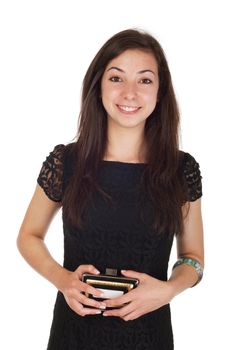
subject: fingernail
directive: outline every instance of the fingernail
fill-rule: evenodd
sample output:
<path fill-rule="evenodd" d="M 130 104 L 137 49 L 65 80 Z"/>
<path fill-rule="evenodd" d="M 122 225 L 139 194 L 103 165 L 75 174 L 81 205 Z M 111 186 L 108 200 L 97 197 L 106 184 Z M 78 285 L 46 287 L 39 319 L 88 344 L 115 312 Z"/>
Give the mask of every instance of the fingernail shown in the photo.
<path fill-rule="evenodd" d="M 103 310 L 107 309 L 106 308 L 106 305 L 100 305 L 100 307 L 99 308 Z"/>
<path fill-rule="evenodd" d="M 100 270 L 99 272 L 96 268 L 94 271 L 96 274 L 100 274 Z"/>
<path fill-rule="evenodd" d="M 122 273 L 128 272 L 125 270 L 121 270 Z"/>
<path fill-rule="evenodd" d="M 103 312 L 99 310 L 94 313 L 96 314 L 101 314 Z"/>
<path fill-rule="evenodd" d="M 109 315 L 104 313 L 102 315 L 106 317 L 107 316 Z"/>

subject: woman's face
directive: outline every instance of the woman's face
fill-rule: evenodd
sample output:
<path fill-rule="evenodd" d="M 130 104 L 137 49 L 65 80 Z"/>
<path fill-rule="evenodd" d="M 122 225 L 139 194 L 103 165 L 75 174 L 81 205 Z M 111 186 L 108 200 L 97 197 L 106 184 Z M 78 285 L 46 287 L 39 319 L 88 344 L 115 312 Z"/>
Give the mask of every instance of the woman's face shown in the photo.
<path fill-rule="evenodd" d="M 104 72 L 101 83 L 101 92 L 102 102 L 108 116 L 108 124 L 128 128 L 137 127 L 144 128 L 146 120 L 153 111 L 156 105 L 159 85 L 158 68 L 156 60 L 152 53 L 150 53 L 137 49 L 129 49 L 124 52 L 109 62 Z"/>

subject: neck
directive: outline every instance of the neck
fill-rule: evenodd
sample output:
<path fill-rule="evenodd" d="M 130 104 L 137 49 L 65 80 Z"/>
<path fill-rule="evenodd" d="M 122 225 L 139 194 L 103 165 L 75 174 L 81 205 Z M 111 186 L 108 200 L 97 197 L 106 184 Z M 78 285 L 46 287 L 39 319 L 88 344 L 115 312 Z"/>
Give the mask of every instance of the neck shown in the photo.
<path fill-rule="evenodd" d="M 144 133 L 144 129 L 140 129 L 136 130 L 133 128 L 122 128 L 112 129 L 108 128 L 107 146 L 104 158 L 106 160 L 126 162 L 137 163 L 141 163 L 145 162 L 145 150 Z"/>

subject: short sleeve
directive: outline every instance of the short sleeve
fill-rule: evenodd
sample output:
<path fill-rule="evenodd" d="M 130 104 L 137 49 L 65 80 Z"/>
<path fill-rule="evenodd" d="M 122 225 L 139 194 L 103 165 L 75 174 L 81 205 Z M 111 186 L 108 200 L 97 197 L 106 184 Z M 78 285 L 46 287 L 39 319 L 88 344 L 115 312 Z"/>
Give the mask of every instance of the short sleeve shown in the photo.
<path fill-rule="evenodd" d="M 184 153 L 184 162 L 183 167 L 184 177 L 187 187 L 187 200 L 191 202 L 196 200 L 202 196 L 202 178 L 199 165 L 193 156 L 192 156 L 188 153 Z"/>
<path fill-rule="evenodd" d="M 56 202 L 60 202 L 62 199 L 63 163 L 65 145 L 57 145 L 52 152 L 48 155 L 46 159 L 43 163 L 37 181 L 48 197 L 50 199 Z"/>

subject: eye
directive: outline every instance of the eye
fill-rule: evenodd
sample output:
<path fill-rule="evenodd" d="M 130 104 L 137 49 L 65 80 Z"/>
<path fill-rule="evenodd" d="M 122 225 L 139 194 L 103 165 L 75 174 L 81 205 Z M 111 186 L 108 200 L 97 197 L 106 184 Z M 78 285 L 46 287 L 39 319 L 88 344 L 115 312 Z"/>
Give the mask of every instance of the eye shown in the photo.
<path fill-rule="evenodd" d="M 112 76 L 114 77 L 110 77 L 109 80 L 113 82 L 120 82 L 123 80 L 121 78 L 117 76 Z"/>
<path fill-rule="evenodd" d="M 152 84 L 152 81 L 150 79 L 146 78 L 145 79 L 141 79 L 140 82 L 143 84 Z"/>

